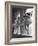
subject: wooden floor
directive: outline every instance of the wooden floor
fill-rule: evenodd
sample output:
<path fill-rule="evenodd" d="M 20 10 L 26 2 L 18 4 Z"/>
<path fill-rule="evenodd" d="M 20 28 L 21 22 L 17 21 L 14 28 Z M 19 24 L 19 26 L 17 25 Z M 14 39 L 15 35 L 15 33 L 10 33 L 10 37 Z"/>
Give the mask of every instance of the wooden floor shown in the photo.
<path fill-rule="evenodd" d="M 33 36 L 21 35 L 14 34 L 13 33 L 12 38 L 29 38 L 30 37 L 31 38 Z"/>

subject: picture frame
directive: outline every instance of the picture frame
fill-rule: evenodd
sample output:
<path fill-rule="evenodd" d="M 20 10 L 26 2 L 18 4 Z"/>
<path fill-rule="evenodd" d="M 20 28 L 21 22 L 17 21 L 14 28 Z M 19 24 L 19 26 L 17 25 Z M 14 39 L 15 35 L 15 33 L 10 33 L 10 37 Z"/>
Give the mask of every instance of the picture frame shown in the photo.
<path fill-rule="evenodd" d="M 36 3 L 11 2 L 11 1 L 7 1 L 5 2 L 5 44 L 12 45 L 12 44 L 35 43 L 37 42 L 37 4 Z M 33 9 L 33 19 L 32 22 L 33 22 L 33 25 L 32 25 L 32 37 L 31 38 L 27 36 L 26 36 L 26 38 L 21 36 L 21 35 L 20 38 L 19 37 L 15 37 L 16 35 L 15 36 L 14 35 L 12 35 L 13 32 L 12 32 L 12 22 L 13 20 L 16 21 L 13 19 L 15 16 L 11 16 L 14 15 L 14 14 L 17 15 L 18 12 L 19 11 L 21 10 L 22 13 L 20 13 L 21 15 L 20 15 L 21 17 L 23 16 L 21 16 L 23 12 L 24 9 L 26 11 L 26 9 L 32 8 Z M 22 11 L 21 9 L 23 9 Z M 24 13 L 26 13 L 24 12 Z M 18 30 L 20 30 L 18 29 Z M 19 9 L 20 9 L 20 10 Z M 15 12 L 16 11 L 16 12 Z M 16 19 L 16 18 L 15 18 Z M 22 27 L 23 28 L 23 27 Z M 16 29 L 15 30 L 16 30 Z M 14 36 L 14 37 L 13 36 Z"/>

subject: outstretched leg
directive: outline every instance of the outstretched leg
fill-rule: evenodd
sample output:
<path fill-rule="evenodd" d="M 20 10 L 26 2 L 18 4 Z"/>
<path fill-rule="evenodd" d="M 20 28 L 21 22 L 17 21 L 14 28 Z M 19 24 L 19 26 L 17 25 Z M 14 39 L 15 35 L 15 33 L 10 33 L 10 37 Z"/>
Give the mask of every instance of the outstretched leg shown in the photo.
<path fill-rule="evenodd" d="M 26 29 L 27 27 L 27 34 L 29 34 L 29 25 L 28 23 Z"/>

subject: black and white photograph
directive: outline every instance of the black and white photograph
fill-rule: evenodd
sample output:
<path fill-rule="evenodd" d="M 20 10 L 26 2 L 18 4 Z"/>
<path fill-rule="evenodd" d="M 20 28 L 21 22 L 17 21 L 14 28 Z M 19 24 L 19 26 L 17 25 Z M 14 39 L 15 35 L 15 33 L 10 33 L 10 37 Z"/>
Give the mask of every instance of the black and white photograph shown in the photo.
<path fill-rule="evenodd" d="M 5 2 L 5 43 L 8 44 L 15 44 L 28 43 L 33 43 L 37 42 L 37 4 L 33 3 L 32 5 L 32 3 L 28 3 L 18 2 Z"/>
<path fill-rule="evenodd" d="M 20 6 L 12 8 L 12 30 L 13 38 L 23 38 L 32 37 L 32 17 L 33 11 L 33 7 L 18 7 Z"/>

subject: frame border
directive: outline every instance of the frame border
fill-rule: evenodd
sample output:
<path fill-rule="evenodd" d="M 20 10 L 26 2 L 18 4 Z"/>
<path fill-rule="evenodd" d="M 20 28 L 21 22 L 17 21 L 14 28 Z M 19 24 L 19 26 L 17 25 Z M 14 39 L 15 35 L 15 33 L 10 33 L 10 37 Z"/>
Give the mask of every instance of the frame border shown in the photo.
<path fill-rule="evenodd" d="M 21 2 L 17 2 L 7 1 L 5 3 L 5 44 L 10 45 L 14 44 L 12 43 L 9 43 L 10 38 L 9 40 L 9 28 L 8 30 L 9 26 L 9 8 L 8 10 L 9 6 L 8 8 L 9 3 L 13 3 L 20 4 L 32 5 L 35 5 L 36 6 L 35 11 L 36 11 L 35 16 L 35 27 L 36 25 L 35 30 L 36 30 L 35 33 L 35 41 L 31 41 L 23 42 L 13 43 L 15 44 L 23 44 L 27 43 L 25 44 L 30 43 L 37 43 L 37 4 L 35 3 L 29 3 L 23 2 L 25 3 Z"/>

